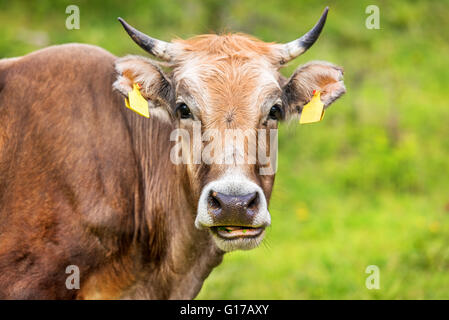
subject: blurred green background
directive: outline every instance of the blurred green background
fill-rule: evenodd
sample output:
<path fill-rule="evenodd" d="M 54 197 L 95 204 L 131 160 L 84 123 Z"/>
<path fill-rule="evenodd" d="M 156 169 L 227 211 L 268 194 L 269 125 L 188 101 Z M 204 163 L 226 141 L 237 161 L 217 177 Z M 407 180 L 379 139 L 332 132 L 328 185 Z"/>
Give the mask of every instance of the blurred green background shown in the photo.
<path fill-rule="evenodd" d="M 265 41 L 287 42 L 303 34 L 316 22 L 326 5 L 330 6 L 328 21 L 318 42 L 304 55 L 292 62 L 282 72 L 288 77 L 297 66 L 310 60 L 328 60 L 345 68 L 345 81 L 348 93 L 330 108 L 322 122 L 311 125 L 282 125 L 280 134 L 279 167 L 270 208 L 273 223 L 262 246 L 254 251 L 229 253 L 206 281 L 198 299 L 399 299 L 449 299 L 449 109 L 446 92 L 449 82 L 449 1 L 302 1 L 296 0 L 274 1 L 222 1 L 218 0 L 178 1 L 6 1 L 0 0 L 0 58 L 22 55 L 48 45 L 75 42 L 96 44 L 118 55 L 146 54 L 130 40 L 115 18 L 120 15 L 133 25 L 154 37 L 166 40 L 210 32 L 233 31 L 249 33 Z M 66 7 L 71 4 L 79 5 L 81 15 L 80 31 L 65 29 Z M 380 8 L 380 30 L 367 30 L 365 7 L 374 4 Z M 368 290 L 365 285 L 367 265 L 377 265 L 380 270 L 380 290 Z"/>

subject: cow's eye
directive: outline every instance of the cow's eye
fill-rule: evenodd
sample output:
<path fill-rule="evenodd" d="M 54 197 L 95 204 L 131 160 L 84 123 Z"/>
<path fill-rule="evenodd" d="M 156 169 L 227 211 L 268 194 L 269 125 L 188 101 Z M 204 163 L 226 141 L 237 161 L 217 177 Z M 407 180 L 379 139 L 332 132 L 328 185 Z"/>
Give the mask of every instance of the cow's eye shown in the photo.
<path fill-rule="evenodd" d="M 268 118 L 274 120 L 280 120 L 282 116 L 282 113 L 280 105 L 276 104 L 277 105 L 272 106 L 269 113 Z"/>
<path fill-rule="evenodd" d="M 193 116 L 188 106 L 184 103 L 180 103 L 176 108 L 175 113 L 179 114 L 180 118 L 183 119 L 193 118 Z"/>

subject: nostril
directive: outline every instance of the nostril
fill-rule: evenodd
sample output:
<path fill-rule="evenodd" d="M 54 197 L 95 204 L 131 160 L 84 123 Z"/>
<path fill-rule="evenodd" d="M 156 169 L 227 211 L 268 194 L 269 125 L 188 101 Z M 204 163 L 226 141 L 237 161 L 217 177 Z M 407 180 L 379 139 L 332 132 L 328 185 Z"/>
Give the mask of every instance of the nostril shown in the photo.
<path fill-rule="evenodd" d="M 247 208 L 250 209 L 256 209 L 258 207 L 259 201 L 259 196 L 257 192 L 255 193 L 254 194 L 254 195 L 249 201 L 247 205 Z"/>
<path fill-rule="evenodd" d="M 220 201 L 217 198 L 217 192 L 213 191 L 211 191 L 208 198 L 209 207 L 212 209 L 220 209 L 221 207 Z"/>

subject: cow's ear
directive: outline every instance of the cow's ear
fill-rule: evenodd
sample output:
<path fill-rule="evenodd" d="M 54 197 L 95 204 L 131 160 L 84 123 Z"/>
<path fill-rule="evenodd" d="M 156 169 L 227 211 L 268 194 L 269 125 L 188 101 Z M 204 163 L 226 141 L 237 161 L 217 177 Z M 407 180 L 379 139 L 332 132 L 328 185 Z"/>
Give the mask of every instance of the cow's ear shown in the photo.
<path fill-rule="evenodd" d="M 286 101 L 288 106 L 287 109 L 287 117 L 290 117 L 301 114 L 304 105 L 308 103 L 312 99 L 314 90 L 319 90 L 321 93 L 321 99 L 324 104 L 325 108 L 327 107 L 343 94 L 347 91 L 343 82 L 343 69 L 327 62 L 313 61 L 297 68 L 294 73 L 283 88 Z"/>
<path fill-rule="evenodd" d="M 113 86 L 117 90 L 126 97 L 133 88 L 134 82 L 141 86 L 140 92 L 145 99 L 148 100 L 150 111 L 150 117 L 153 116 L 166 120 L 170 120 L 171 110 L 171 103 L 173 99 L 172 85 L 170 81 L 156 63 L 149 59 L 143 57 L 130 55 L 118 59 L 114 65 L 118 74 Z"/>

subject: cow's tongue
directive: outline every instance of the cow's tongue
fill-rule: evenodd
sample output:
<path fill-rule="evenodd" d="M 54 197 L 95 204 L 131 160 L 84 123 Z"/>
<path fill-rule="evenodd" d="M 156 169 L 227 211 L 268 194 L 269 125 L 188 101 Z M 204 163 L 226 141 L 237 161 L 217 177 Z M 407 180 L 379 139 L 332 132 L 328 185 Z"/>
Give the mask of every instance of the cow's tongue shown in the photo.
<path fill-rule="evenodd" d="M 222 227 L 217 227 L 217 233 L 221 236 L 225 238 L 244 237 L 249 236 L 249 237 L 257 235 L 261 232 L 261 228 L 249 228 L 238 226 L 220 226 Z"/>
<path fill-rule="evenodd" d="M 227 231 L 241 230 L 245 229 L 243 227 L 235 226 L 227 226 L 222 228 Z"/>

